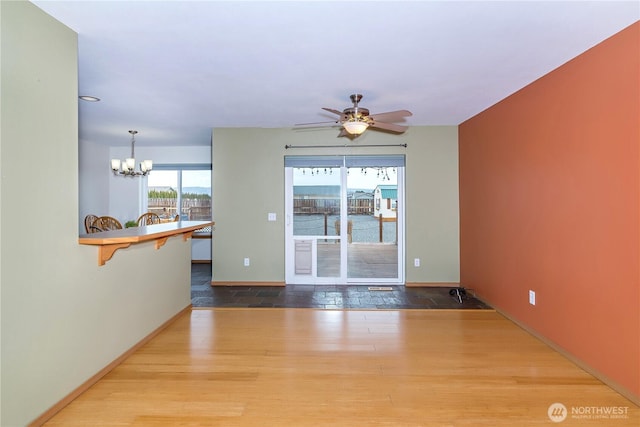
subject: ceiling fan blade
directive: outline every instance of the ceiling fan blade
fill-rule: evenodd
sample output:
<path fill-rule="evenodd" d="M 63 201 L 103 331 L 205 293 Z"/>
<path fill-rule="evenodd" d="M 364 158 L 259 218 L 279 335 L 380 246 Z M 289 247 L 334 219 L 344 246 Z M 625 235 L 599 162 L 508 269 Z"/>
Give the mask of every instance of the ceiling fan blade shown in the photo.
<path fill-rule="evenodd" d="M 294 127 L 307 126 L 327 125 L 334 125 L 339 124 L 341 123 L 337 120 L 333 120 L 331 121 L 315 122 L 303 123 L 299 123 L 294 125 Z"/>
<path fill-rule="evenodd" d="M 351 136 L 343 127 L 338 135 L 338 137 L 349 137 Z"/>
<path fill-rule="evenodd" d="M 405 132 L 408 128 L 408 126 L 399 125 L 391 123 L 382 122 L 376 121 L 375 121 L 370 124 L 370 127 L 386 130 L 394 132 L 401 133 Z"/>
<path fill-rule="evenodd" d="M 407 110 L 398 110 L 396 111 L 386 112 L 370 115 L 370 118 L 374 120 L 374 121 L 378 120 L 387 122 L 400 121 L 403 117 L 407 117 L 412 116 L 411 112 Z"/>
<path fill-rule="evenodd" d="M 342 113 L 344 112 L 333 109 L 324 107 L 322 107 L 323 110 L 328 111 L 330 112 L 338 115 L 341 116 L 344 114 Z"/>

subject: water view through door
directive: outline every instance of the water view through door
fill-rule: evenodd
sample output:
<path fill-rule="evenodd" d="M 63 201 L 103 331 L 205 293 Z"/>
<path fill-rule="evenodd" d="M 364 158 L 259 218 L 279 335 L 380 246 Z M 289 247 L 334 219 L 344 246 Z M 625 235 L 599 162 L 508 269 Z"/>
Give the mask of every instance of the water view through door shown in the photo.
<path fill-rule="evenodd" d="M 380 165 L 381 159 L 370 156 L 361 158 L 354 162 L 355 156 L 349 158 L 337 157 L 318 157 L 314 165 L 313 157 L 304 157 L 304 164 L 285 168 L 287 180 L 286 197 L 287 232 L 286 245 L 286 283 L 302 284 L 403 283 L 402 191 L 403 164 Z"/>

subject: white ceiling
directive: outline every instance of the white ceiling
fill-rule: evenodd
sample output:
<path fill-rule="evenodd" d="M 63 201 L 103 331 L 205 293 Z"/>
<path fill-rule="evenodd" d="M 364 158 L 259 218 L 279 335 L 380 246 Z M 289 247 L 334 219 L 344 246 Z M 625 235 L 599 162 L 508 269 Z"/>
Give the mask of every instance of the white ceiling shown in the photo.
<path fill-rule="evenodd" d="M 98 103 L 79 102 L 80 138 L 110 145 L 129 145 L 128 129 L 138 129 L 137 144 L 151 146 L 184 145 L 210 145 L 212 127 L 292 127 L 297 123 L 331 120 L 336 117 L 320 109 L 324 106 L 340 110 L 350 106 L 349 94 L 358 92 L 364 95 L 361 105 L 374 113 L 403 109 L 414 112 L 405 125 L 457 125 L 640 19 L 639 1 L 355 1 L 33 1 L 36 5 L 79 34 L 79 95 L 94 95 L 102 99 Z"/>

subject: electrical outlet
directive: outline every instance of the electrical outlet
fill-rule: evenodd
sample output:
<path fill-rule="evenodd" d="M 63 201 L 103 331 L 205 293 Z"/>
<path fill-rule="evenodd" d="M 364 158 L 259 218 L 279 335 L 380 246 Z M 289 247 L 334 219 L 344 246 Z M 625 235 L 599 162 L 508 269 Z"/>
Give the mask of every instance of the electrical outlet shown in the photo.
<path fill-rule="evenodd" d="M 529 303 L 532 305 L 536 305 L 536 295 L 535 291 L 531 290 L 529 290 Z"/>
<path fill-rule="evenodd" d="M 414 261 L 414 267 L 420 267 L 420 260 L 419 258 L 415 258 Z"/>
<path fill-rule="evenodd" d="M 268 221 L 276 221 L 276 217 L 277 219 L 276 213 L 268 213 Z"/>
<path fill-rule="evenodd" d="M 250 266 L 250 258 L 244 258 L 244 266 L 246 267 Z"/>

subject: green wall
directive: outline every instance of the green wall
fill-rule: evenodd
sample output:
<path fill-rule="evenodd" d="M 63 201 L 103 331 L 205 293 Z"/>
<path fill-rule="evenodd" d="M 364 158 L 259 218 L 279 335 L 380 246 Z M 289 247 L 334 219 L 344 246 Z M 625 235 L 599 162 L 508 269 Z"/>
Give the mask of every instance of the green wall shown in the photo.
<path fill-rule="evenodd" d="M 181 310 L 190 305 L 190 241 L 172 237 L 159 251 L 150 242 L 119 250 L 103 268 L 97 265 L 98 248 L 78 244 L 78 116 L 77 35 L 29 2 L 0 1 L 1 59 L 0 219 L 1 357 L 1 402 L 0 425 L 4 427 L 23 426 L 34 420 Z"/>
<path fill-rule="evenodd" d="M 336 138 L 338 129 L 305 130 L 283 129 L 214 129 L 212 154 L 213 172 L 213 215 L 216 225 L 213 242 L 213 282 L 284 282 L 284 156 L 300 154 L 406 154 L 406 283 L 459 283 L 458 151 L 457 126 L 434 127 L 411 127 L 403 136 L 369 131 L 352 142 L 345 138 Z M 285 149 L 285 145 L 345 145 L 338 148 L 299 148 Z M 406 143 L 409 147 L 358 147 L 359 145 L 396 144 Z M 277 222 L 267 222 L 268 212 L 277 212 Z M 244 268 L 242 260 L 246 257 L 251 258 L 251 265 Z M 421 258 L 421 267 L 413 267 L 413 258 Z"/>

